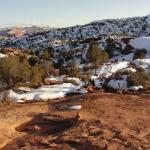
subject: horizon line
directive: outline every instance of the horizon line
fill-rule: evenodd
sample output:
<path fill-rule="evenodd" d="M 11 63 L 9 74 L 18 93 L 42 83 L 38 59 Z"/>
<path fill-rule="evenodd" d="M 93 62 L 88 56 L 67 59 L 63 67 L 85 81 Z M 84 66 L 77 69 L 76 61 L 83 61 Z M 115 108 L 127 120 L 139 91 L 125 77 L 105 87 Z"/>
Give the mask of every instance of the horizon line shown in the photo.
<path fill-rule="evenodd" d="M 31 23 L 32 24 L 24 23 L 14 23 L 4 24 L 0 24 L 0 29 L 11 28 L 16 28 L 14 27 L 18 28 L 17 27 L 19 28 L 32 27 L 36 26 L 34 27 L 45 28 L 59 28 L 57 29 L 61 28 L 65 28 L 77 26 L 83 26 L 91 23 L 103 21 L 108 20 L 116 19 L 120 20 L 121 19 L 125 19 L 139 17 L 146 17 L 150 15 L 148 14 L 149 15 L 145 15 L 139 16 L 141 15 L 137 16 L 133 16 L 121 17 L 117 17 L 107 18 L 105 19 L 103 18 L 91 21 L 89 21 L 86 23 L 79 24 L 67 25 L 58 26 L 56 25 L 55 27 L 50 25 L 50 24 Z"/>

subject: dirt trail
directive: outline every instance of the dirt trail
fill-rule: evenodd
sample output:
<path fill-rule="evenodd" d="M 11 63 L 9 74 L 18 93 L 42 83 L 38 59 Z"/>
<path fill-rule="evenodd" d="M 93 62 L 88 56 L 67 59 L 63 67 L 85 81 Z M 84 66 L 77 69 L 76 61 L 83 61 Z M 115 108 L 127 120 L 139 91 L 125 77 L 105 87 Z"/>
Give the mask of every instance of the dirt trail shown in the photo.
<path fill-rule="evenodd" d="M 21 124 L 30 120 L 34 116 L 38 114 L 43 112 L 43 113 L 48 111 L 47 107 L 45 103 L 35 103 L 33 104 L 19 104 L 15 106 L 5 106 L 5 108 L 1 107 L 0 108 L 0 147 L 1 147 L 6 144 L 12 141 L 12 139 L 14 139 L 23 135 L 24 135 L 24 133 L 18 132 L 14 129 Z"/>
<path fill-rule="evenodd" d="M 103 149 L 114 150 L 142 150 L 149 150 L 150 148 L 150 98 L 142 95 L 142 96 L 115 94 L 106 93 L 102 94 L 98 93 L 93 93 L 95 94 L 90 94 L 77 96 L 73 96 L 56 101 L 45 103 L 43 102 L 39 103 L 18 105 L 13 108 L 4 108 L 0 110 L 0 118 L 1 122 L 4 122 L 0 126 L 0 135 L 6 135 L 4 136 L 0 136 L 1 145 L 3 150 L 17 150 L 21 149 L 26 150 L 33 149 L 44 150 L 42 149 L 61 150 L 99 150 Z M 60 107 L 78 104 L 77 105 L 81 104 L 83 108 L 79 111 L 80 119 L 78 119 L 77 115 L 78 111 L 58 110 L 59 106 Z"/>

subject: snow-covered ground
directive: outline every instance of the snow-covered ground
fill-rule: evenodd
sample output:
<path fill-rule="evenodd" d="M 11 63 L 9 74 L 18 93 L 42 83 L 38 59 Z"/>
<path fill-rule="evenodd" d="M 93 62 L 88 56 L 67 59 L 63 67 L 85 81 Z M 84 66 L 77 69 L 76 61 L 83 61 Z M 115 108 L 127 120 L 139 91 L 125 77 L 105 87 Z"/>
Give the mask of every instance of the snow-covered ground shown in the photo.
<path fill-rule="evenodd" d="M 150 71 L 150 59 L 137 59 L 135 60 L 131 63 L 135 64 L 135 65 L 137 68 L 141 68 L 145 70 L 146 71 Z"/>
<path fill-rule="evenodd" d="M 130 43 L 128 43 L 136 49 L 145 49 L 149 51 L 150 51 L 150 37 L 138 37 L 140 38 L 137 38 L 130 40 Z"/>
<path fill-rule="evenodd" d="M 50 77 L 45 79 L 45 82 L 63 82 L 65 76 L 60 76 L 56 77 L 52 76 Z"/>
<path fill-rule="evenodd" d="M 115 60 L 120 61 L 118 62 L 123 61 L 129 61 L 129 62 L 133 60 L 134 56 L 134 53 L 129 53 L 131 54 L 123 55 L 116 56 L 110 59 L 110 61 L 115 62 Z"/>
<path fill-rule="evenodd" d="M 75 84 L 81 87 L 85 85 L 83 81 L 82 82 L 79 78 L 71 77 L 67 77 L 63 79 L 65 80 L 63 81 L 68 81 L 69 82 L 74 81 Z"/>
<path fill-rule="evenodd" d="M 121 79 L 114 79 L 110 80 L 107 86 L 112 88 L 115 89 L 122 89 L 127 90 L 127 76 L 125 75 L 121 77 L 123 78 Z"/>
<path fill-rule="evenodd" d="M 137 91 L 144 88 L 142 87 L 144 86 L 137 85 L 139 86 L 134 86 L 128 87 L 128 83 L 127 80 L 128 76 L 127 75 L 123 75 L 122 78 L 123 79 L 114 79 L 110 80 L 108 84 L 106 85 L 109 87 L 113 89 L 120 90 L 124 90 L 128 91 L 126 90 L 133 91 Z"/>
<path fill-rule="evenodd" d="M 21 94 L 19 94 L 11 90 L 9 92 L 9 98 L 18 102 L 23 102 L 27 100 L 45 100 L 61 98 L 67 95 L 67 94 L 74 93 L 84 94 L 88 92 L 87 91 L 83 89 L 82 90 L 80 86 L 71 85 L 73 84 L 70 83 L 65 83 L 61 84 L 58 84 L 50 86 L 43 86 L 37 89 L 31 90 L 29 92 Z"/>
<path fill-rule="evenodd" d="M 109 63 L 102 66 L 101 68 L 96 70 L 96 74 L 104 78 L 108 78 L 109 77 L 113 74 L 120 70 L 127 68 L 129 66 L 129 62 L 125 61 L 121 61 L 123 62 L 111 63 Z"/>

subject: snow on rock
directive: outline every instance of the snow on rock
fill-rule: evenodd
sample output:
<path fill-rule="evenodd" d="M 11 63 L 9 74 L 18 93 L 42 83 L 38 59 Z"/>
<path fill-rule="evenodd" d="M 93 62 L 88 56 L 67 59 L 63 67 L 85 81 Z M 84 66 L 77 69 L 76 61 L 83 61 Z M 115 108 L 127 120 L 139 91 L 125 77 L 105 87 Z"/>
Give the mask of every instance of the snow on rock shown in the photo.
<path fill-rule="evenodd" d="M 145 70 L 145 71 L 149 71 L 150 69 L 150 59 L 137 59 L 135 60 L 131 63 L 136 64 L 134 65 L 138 68 L 141 68 Z"/>
<path fill-rule="evenodd" d="M 113 74 L 120 70 L 127 68 L 129 66 L 129 62 L 125 61 L 121 62 L 113 63 L 103 65 L 101 68 L 96 70 L 96 74 L 100 76 L 104 76 L 102 77 L 107 78 L 109 77 Z"/>
<path fill-rule="evenodd" d="M 19 94 L 11 90 L 10 89 L 8 97 L 12 99 L 13 100 L 17 100 L 15 101 L 19 102 L 23 100 L 43 100 L 54 99 L 61 98 L 65 96 L 70 93 L 78 93 L 83 94 L 87 92 L 87 91 L 80 89 L 80 87 L 79 86 L 75 86 L 70 83 L 64 83 L 62 84 L 55 85 L 49 86 L 43 86 L 37 89 L 29 91 L 29 92 L 21 94 Z"/>
<path fill-rule="evenodd" d="M 140 37 L 138 38 L 137 38 L 130 40 L 130 45 L 137 49 L 145 49 L 149 51 L 150 51 L 150 37 Z"/>
<path fill-rule="evenodd" d="M 108 84 L 106 85 L 109 87 L 115 89 L 122 89 L 126 90 L 127 88 L 127 77 L 125 74 L 122 78 L 122 81 L 120 78 L 119 80 L 115 79 L 110 80 Z"/>

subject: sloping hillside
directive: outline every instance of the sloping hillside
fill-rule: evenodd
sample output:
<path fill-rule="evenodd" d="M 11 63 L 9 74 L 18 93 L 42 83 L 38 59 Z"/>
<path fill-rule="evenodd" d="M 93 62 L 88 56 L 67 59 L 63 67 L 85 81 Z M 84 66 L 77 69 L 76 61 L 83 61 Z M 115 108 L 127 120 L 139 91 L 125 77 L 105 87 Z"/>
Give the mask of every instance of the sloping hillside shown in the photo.
<path fill-rule="evenodd" d="M 102 20 L 100 21 L 92 22 L 88 24 L 81 26 L 77 26 L 65 28 L 53 29 L 33 27 L 29 28 L 23 28 L 21 32 L 25 31 L 25 35 L 17 37 L 16 37 L 13 29 L 13 34 L 9 34 L 12 33 L 11 31 L 7 29 L 6 32 L 3 30 L 0 32 L 3 36 L 1 37 L 3 40 L 0 41 L 0 45 L 11 46 L 15 47 L 30 48 L 42 48 L 51 47 L 55 48 L 57 47 L 59 48 L 60 46 L 65 48 L 69 41 L 81 41 L 92 38 L 97 38 L 103 41 L 104 40 L 111 35 L 123 36 L 127 35 L 130 37 L 145 36 L 149 36 L 150 34 L 150 24 L 149 26 L 150 21 L 149 16 L 145 16 L 147 17 L 135 17 L 131 18 L 115 19 Z M 7 34 L 9 35 L 5 34 L 3 33 L 9 33 Z M 4 39 L 2 37 L 4 36 Z"/>

